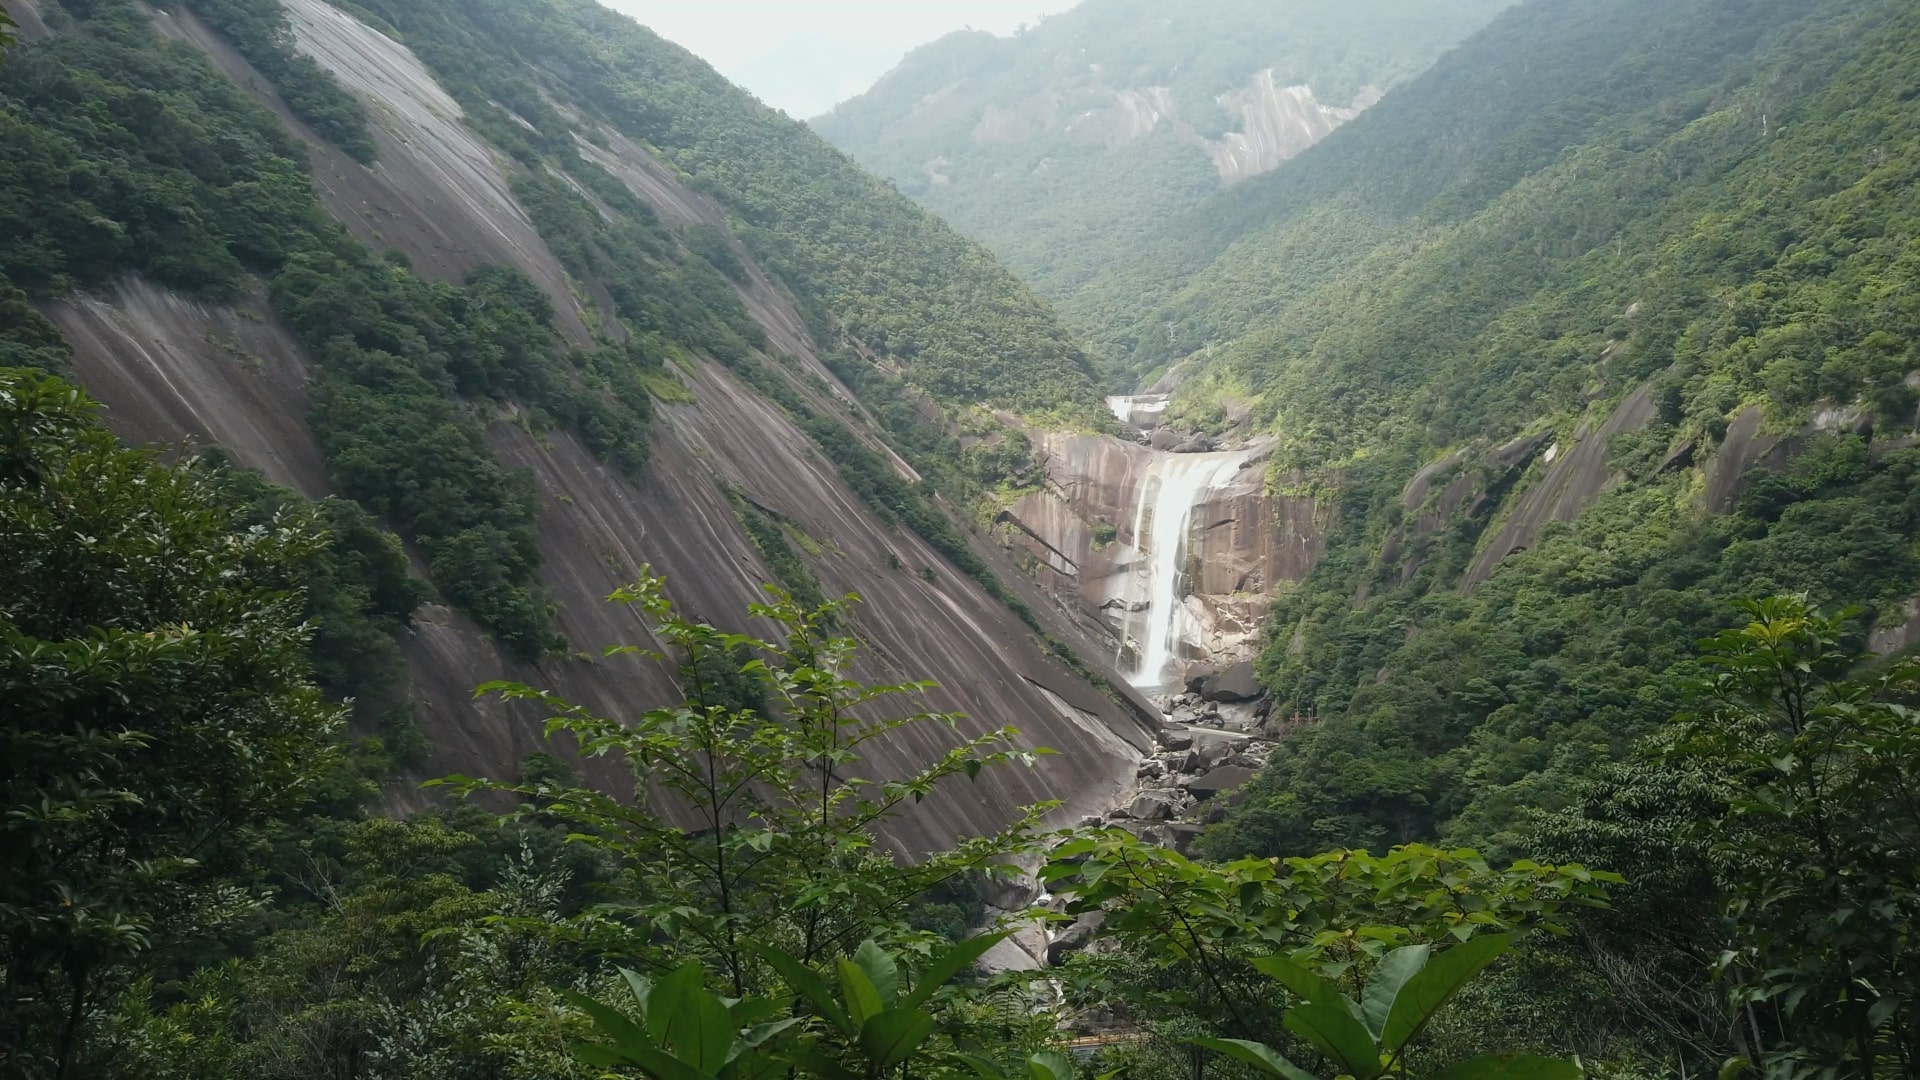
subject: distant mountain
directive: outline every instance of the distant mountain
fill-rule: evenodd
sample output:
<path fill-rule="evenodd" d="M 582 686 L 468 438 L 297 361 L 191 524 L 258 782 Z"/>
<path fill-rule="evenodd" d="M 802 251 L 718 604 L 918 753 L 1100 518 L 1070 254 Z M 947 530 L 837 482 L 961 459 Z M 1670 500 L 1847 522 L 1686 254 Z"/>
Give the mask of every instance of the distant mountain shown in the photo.
<path fill-rule="evenodd" d="M 1137 238 L 1224 188 L 1274 169 L 1349 121 L 1508 6 L 1512 0 L 1203 0 L 1175 5 L 1145 0 L 1091 0 L 1009 38 L 976 31 L 954 33 L 917 50 L 866 93 L 812 122 L 818 132 L 968 234 L 981 240 L 1091 332 L 1113 321 L 1111 313 L 1077 308 L 1071 299 L 1106 267 L 1138 255 Z"/>

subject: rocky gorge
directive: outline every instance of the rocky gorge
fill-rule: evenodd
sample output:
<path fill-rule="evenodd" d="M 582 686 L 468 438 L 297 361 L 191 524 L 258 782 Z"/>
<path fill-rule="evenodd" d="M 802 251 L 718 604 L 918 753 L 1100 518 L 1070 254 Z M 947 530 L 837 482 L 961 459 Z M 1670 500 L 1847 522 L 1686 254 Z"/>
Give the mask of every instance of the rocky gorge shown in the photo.
<path fill-rule="evenodd" d="M 1267 482 L 1268 443 L 1264 440 L 1222 441 L 1161 426 L 1166 400 L 1162 394 L 1110 398 L 1108 403 L 1130 437 L 1051 432 L 1035 433 L 1035 459 L 1045 480 L 998 514 L 996 536 L 1026 560 L 1028 570 L 1075 618 L 1088 635 L 1107 642 L 1113 665 L 1136 687 L 1151 694 L 1186 684 L 1189 674 L 1250 660 L 1259 647 L 1261 630 L 1275 588 L 1305 579 L 1324 548 L 1326 519 L 1315 498 L 1275 493 Z"/>

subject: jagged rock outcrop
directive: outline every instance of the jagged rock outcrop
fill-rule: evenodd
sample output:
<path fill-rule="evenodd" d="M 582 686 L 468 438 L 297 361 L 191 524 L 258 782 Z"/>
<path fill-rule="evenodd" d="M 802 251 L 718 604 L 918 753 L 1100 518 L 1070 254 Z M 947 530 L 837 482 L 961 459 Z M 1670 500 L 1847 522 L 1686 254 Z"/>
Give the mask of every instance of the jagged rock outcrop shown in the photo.
<path fill-rule="evenodd" d="M 1204 700 L 1216 703 L 1243 703 L 1257 700 L 1265 695 L 1265 688 L 1258 684 L 1252 661 L 1241 661 L 1205 679 L 1202 683 L 1200 694 Z"/>
<path fill-rule="evenodd" d="M 1149 747 L 1151 707 L 1120 684 L 1104 693 L 1059 662 L 1011 611 L 914 534 L 884 522 L 856 496 L 788 416 L 712 363 L 696 360 L 684 376 L 696 402 L 657 407 L 649 466 L 636 482 L 604 466 L 567 432 L 530 433 L 505 409 L 489 424 L 488 442 L 504 466 L 529 470 L 539 493 L 543 582 L 560 607 L 557 625 L 582 656 L 612 642 L 652 643 L 636 618 L 603 598 L 651 565 L 686 612 L 732 630 L 753 631 L 744 611 L 771 579 L 722 488 L 740 489 L 818 543 L 806 560 L 829 596 L 858 590 L 865 598 L 849 628 L 868 645 L 856 674 L 874 682 L 929 679 L 939 684 L 918 707 L 967 713 L 961 735 L 1013 724 L 1033 743 L 1061 750 L 1032 770 L 991 770 L 959 797 L 935 797 L 890 834 L 902 850 L 919 850 L 1000 826 L 1014 806 L 1064 798 L 1063 818 L 1104 809 L 1129 790 L 1140 754 Z M 222 70 L 260 96 L 308 144 L 326 209 L 371 244 L 401 250 L 422 273 L 456 280 L 472 266 L 499 261 L 521 269 L 554 299 L 564 333 L 580 343 L 618 329 L 602 317 L 593 282 L 571 282 L 510 193 L 513 165 L 465 130 L 457 107 L 406 48 L 318 0 L 288 0 L 298 44 L 368 104 L 381 157 L 370 169 L 336 152 L 291 120 L 263 79 L 206 27 L 188 16 L 155 15 L 164 33 L 204 50 Z M 108 424 L 137 444 L 220 443 L 241 463 L 312 496 L 328 491 L 326 467 L 305 425 L 308 360 L 260 300 L 229 308 L 190 301 L 136 280 L 98 296 L 76 296 L 47 309 L 75 347 L 74 372 L 105 404 Z M 499 678 L 536 682 L 613 717 L 679 698 L 672 669 L 632 657 L 513 663 L 463 614 L 429 604 L 404 642 L 409 696 L 435 753 L 422 772 L 512 775 L 527 752 L 546 748 L 534 711 L 471 698 L 474 685 Z M 792 299 L 750 263 L 741 294 L 774 348 L 798 360 L 795 389 L 864 430 L 862 409 L 822 365 Z M 617 175 L 669 222 L 725 218 L 631 141 L 607 139 Z M 954 735 L 931 726 L 874 748 L 872 768 L 893 775 L 947 750 Z M 405 783 L 390 793 L 395 808 L 417 806 L 425 797 Z"/>
<path fill-rule="evenodd" d="M 1620 403 L 1597 429 L 1583 423 L 1569 447 L 1552 447 L 1541 456 L 1547 465 L 1547 472 L 1520 494 L 1498 532 L 1487 542 L 1466 575 L 1462 586 L 1469 591 L 1485 581 L 1508 555 L 1532 545 L 1545 523 L 1572 521 L 1618 479 L 1607 460 L 1615 436 L 1645 427 L 1656 413 L 1651 386 L 1641 386 Z"/>
<path fill-rule="evenodd" d="M 1869 638 L 1869 649 L 1879 656 L 1892 656 L 1910 651 L 1920 644 L 1920 596 L 1908 600 L 1896 614 L 1881 619 Z"/>
<path fill-rule="evenodd" d="M 1219 103 L 1237 116 L 1240 128 L 1206 144 L 1209 157 L 1222 182 L 1230 185 L 1277 168 L 1380 100 L 1382 91 L 1369 86 L 1348 106 L 1335 106 L 1318 101 L 1310 85 L 1279 86 L 1272 68 L 1256 73 L 1247 86 L 1221 96 Z"/>
<path fill-rule="evenodd" d="M 1198 132 L 1181 114 L 1168 86 L 1112 87 L 1098 81 L 1073 96 L 1048 88 L 1011 105 L 987 104 L 970 134 L 973 144 L 987 146 L 1017 144 L 1057 131 L 1065 140 L 1115 151 L 1166 126 L 1183 142 L 1204 151 L 1223 184 L 1232 184 L 1274 169 L 1310 147 L 1378 101 L 1380 90 L 1369 87 L 1345 107 L 1320 102 L 1309 85 L 1279 85 L 1271 68 L 1254 73 L 1244 85 L 1220 95 L 1216 102 L 1236 120 L 1236 128 L 1211 140 Z M 955 85 L 946 96 L 932 96 L 923 103 L 920 114 L 898 122 L 903 125 L 931 125 L 963 87 Z M 1065 106 L 1069 95 L 1081 104 L 1091 95 L 1101 103 L 1069 113 Z M 941 170 L 930 160 L 929 175 Z"/>

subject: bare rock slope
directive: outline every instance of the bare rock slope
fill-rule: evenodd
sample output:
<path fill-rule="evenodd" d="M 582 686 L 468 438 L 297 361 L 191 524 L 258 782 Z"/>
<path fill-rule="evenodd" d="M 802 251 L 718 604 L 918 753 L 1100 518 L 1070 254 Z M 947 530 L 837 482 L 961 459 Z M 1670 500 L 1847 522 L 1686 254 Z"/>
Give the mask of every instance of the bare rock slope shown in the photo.
<path fill-rule="evenodd" d="M 729 628 L 751 631 L 744 611 L 772 578 L 735 515 L 722 484 L 775 511 L 809 539 L 807 560 L 829 594 L 862 593 L 853 631 L 868 645 L 859 675 L 874 680 L 930 679 L 940 686 L 914 707 L 964 712 L 963 735 L 1012 724 L 1032 743 L 1060 750 L 1034 771 L 986 773 L 973 790 L 929 804 L 894 829 L 893 841 L 912 851 L 999 826 L 1014 806 L 1059 797 L 1070 815 L 1103 808 L 1131 778 L 1141 748 L 1150 744 L 1147 704 L 1123 689 L 1097 688 L 1056 659 L 1015 615 L 916 536 L 876 518 L 787 416 L 716 366 L 700 360 L 688 378 L 696 403 L 660 406 L 649 467 L 636 484 L 603 465 L 566 433 L 533 436 L 502 414 L 488 436 L 502 464 L 531 471 L 538 485 L 545 585 L 561 606 L 559 626 L 583 657 L 612 642 L 650 644 L 639 620 L 603 599 L 650 565 L 686 612 Z M 318 0 L 288 0 L 299 44 L 367 102 L 378 130 L 379 164 L 365 168 L 331 149 L 294 122 L 243 60 L 192 18 L 157 16 L 166 33 L 201 47 L 236 81 L 260 94 L 309 145 L 326 207 L 364 239 L 405 252 L 422 271 L 453 278 L 475 265 L 500 261 L 520 268 L 552 295 L 568 336 L 587 341 L 600 316 L 582 301 L 511 195 L 511 166 L 462 126 L 459 109 L 406 49 Z M 326 471 L 304 423 L 306 361 L 262 303 L 233 309 L 198 304 L 135 280 L 106 295 L 74 297 L 49 311 L 75 345 L 75 368 L 122 435 L 139 443 L 217 442 L 243 463 L 313 496 L 326 493 Z M 638 659 L 546 661 L 534 669 L 512 663 L 463 615 L 429 605 L 406 643 L 411 693 L 436 752 L 424 773 L 512 774 L 523 755 L 544 747 L 535 714 L 471 697 L 474 685 L 500 677 L 533 681 L 615 716 L 678 699 L 671 670 Z M 857 423 L 860 408 L 823 368 L 792 301 L 755 266 L 742 295 L 774 346 L 822 378 L 806 390 Z M 669 222 L 707 217 L 718 212 L 635 144 L 609 139 L 609 166 Z M 926 727 L 877 750 L 873 768 L 892 775 L 947 749 L 953 733 Z M 417 805 L 424 797 L 408 788 L 392 794 L 397 807 Z"/>

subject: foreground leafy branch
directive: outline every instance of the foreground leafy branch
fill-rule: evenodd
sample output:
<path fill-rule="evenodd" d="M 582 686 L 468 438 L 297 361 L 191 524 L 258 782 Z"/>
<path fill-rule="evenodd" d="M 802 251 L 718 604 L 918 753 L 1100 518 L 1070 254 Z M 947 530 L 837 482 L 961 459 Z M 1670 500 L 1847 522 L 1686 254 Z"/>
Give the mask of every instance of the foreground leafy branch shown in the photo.
<path fill-rule="evenodd" d="M 779 589 L 750 613 L 782 628 L 784 642 L 728 633 L 677 616 L 659 578 L 648 577 L 614 595 L 647 616 L 670 656 L 630 646 L 610 648 L 607 655 L 642 655 L 680 665 L 686 701 L 623 719 L 600 717 L 549 692 L 514 683 L 488 684 L 480 692 L 549 709 L 548 735 L 572 737 L 583 757 L 613 757 L 624 763 L 634 779 L 630 798 L 587 788 L 454 777 L 443 782 L 459 793 L 506 792 L 529 800 L 523 812 L 571 822 L 575 841 L 599 848 L 625 867 L 622 899 L 587 912 L 571 929 L 609 952 L 644 959 L 661 953 L 657 940 L 673 941 L 678 954 L 713 966 L 737 998 L 767 985 L 766 947 L 788 952 L 801 964 L 829 962 L 869 938 L 929 947 L 904 927 L 907 909 L 928 890 L 962 875 L 996 873 L 1037 844 L 1040 819 L 1054 804 L 1027 807 L 999 834 L 962 840 L 950 849 L 905 863 L 879 851 L 878 832 L 897 812 L 952 782 L 973 780 L 989 768 L 1032 765 L 1045 750 L 1022 748 L 1011 726 L 963 737 L 959 714 L 927 711 L 888 714 L 889 701 L 923 693 L 929 683 L 867 686 L 848 676 L 856 644 L 827 630 L 847 623 L 851 599 L 804 611 Z M 921 725 L 947 729 L 953 747 L 905 776 L 875 779 L 863 774 L 863 751 L 873 742 Z"/>

